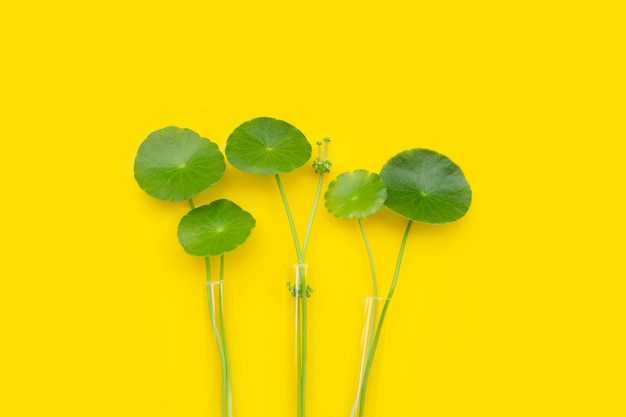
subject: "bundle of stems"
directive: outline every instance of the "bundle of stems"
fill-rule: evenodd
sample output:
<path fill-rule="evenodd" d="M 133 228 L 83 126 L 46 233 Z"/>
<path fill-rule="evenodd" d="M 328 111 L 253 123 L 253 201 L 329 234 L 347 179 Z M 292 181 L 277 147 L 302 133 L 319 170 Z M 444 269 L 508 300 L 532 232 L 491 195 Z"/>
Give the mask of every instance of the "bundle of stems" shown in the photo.
<path fill-rule="evenodd" d="M 307 283 L 307 267 L 305 260 L 312 228 L 322 191 L 324 174 L 329 172 L 331 163 L 328 159 L 328 148 L 329 138 L 324 138 L 325 145 L 323 155 L 321 150 L 322 142 L 317 142 L 318 150 L 318 156 L 315 160 L 313 166 L 318 175 L 317 187 L 302 246 L 299 240 L 293 217 L 284 188 L 279 175 L 275 175 L 276 180 L 289 223 L 296 254 L 297 262 L 295 274 L 295 283 L 287 283 L 292 294 L 296 299 L 295 319 L 296 341 L 297 402 L 297 417 L 304 417 L 306 413 L 306 389 L 307 367 L 308 309 L 307 301 L 313 290 Z"/>

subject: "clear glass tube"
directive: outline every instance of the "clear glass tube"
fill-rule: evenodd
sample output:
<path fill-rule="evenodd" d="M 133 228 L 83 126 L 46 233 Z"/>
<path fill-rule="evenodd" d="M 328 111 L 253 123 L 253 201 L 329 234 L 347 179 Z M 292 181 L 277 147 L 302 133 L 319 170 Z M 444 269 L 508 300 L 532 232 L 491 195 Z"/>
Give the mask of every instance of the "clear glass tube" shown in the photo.
<path fill-rule="evenodd" d="M 356 384 L 354 401 L 349 416 L 354 417 L 363 416 L 365 405 L 365 399 L 367 391 L 372 391 L 372 383 L 376 376 L 376 371 L 379 367 L 374 365 L 380 361 L 382 346 L 381 339 L 376 340 L 375 335 L 380 322 L 381 314 L 385 304 L 389 299 L 385 297 L 375 297 L 371 296 L 365 298 L 364 307 L 364 311 L 358 362 L 359 362 L 358 378 Z M 374 360 L 374 356 L 379 357 L 378 361 Z"/>
<path fill-rule="evenodd" d="M 285 268 L 287 292 L 288 319 L 291 321 L 290 327 L 294 330 L 289 331 L 293 351 L 294 365 L 295 372 L 289 372 L 289 379 L 293 381 L 295 378 L 295 405 L 289 401 L 290 406 L 289 414 L 293 414 L 293 407 L 295 407 L 297 417 L 304 417 L 306 408 L 306 393 L 307 371 L 308 352 L 309 314 L 309 299 L 312 295 L 313 291 L 310 280 L 310 272 L 309 265 L 305 264 L 295 264 L 289 265 Z"/>
<path fill-rule="evenodd" d="M 224 313 L 225 296 L 224 295 L 224 281 L 211 281 L 207 283 L 207 301 L 211 327 L 213 331 L 213 335 L 217 345 L 220 362 L 221 372 L 222 398 L 221 396 L 222 408 L 222 417 L 232 417 L 233 413 L 233 400 L 229 352 Z"/>

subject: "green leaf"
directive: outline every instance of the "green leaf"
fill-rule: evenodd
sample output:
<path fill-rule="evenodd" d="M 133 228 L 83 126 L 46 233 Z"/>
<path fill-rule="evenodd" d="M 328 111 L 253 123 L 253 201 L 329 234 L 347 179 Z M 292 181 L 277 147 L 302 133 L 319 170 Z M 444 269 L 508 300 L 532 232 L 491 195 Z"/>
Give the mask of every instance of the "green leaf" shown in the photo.
<path fill-rule="evenodd" d="M 188 254 L 198 256 L 217 256 L 233 250 L 246 241 L 255 226 L 256 222 L 252 215 L 231 201 L 224 199 L 220 199 L 209 204 L 195 208 L 182 218 L 178 227 L 178 240 Z"/>
<path fill-rule="evenodd" d="M 387 189 L 385 183 L 379 175 L 362 169 L 351 172 L 343 173 L 330 183 L 325 194 L 325 205 L 329 212 L 336 217 L 347 219 L 362 219 L 372 215 L 381 209 L 387 196 Z"/>
<path fill-rule="evenodd" d="M 387 185 L 388 197 L 384 205 L 389 209 L 409 219 L 430 224 L 441 224 L 455 221 L 465 215 L 469 208 L 472 195 L 471 190 L 460 168 L 447 157 L 434 151 L 426 149 L 412 149 L 398 154 L 389 160 L 381 170 L 381 176 Z"/>
<path fill-rule="evenodd" d="M 284 121 L 266 117 L 260 117 L 243 123 L 232 132 L 227 141 L 225 151 L 228 161 L 237 168 L 245 172 L 263 175 L 274 175 L 289 172 L 304 165 L 311 156 L 312 149 L 304 134 L 295 127 Z"/>
<path fill-rule="evenodd" d="M 190 130 L 171 126 L 155 131 L 148 136 L 140 146 L 135 160 L 134 169 L 135 178 L 140 187 L 148 194 L 160 200 L 176 202 L 189 199 L 207 189 L 219 181 L 224 174 L 225 168 L 224 157 L 216 144 Z"/>

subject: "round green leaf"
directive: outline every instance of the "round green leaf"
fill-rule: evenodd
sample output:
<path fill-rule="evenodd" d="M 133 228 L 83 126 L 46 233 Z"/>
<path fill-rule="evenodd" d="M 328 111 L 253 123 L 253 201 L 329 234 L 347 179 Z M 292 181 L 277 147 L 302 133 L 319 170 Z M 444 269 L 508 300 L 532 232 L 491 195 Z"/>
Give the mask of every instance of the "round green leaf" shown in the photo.
<path fill-rule="evenodd" d="M 362 219 L 372 215 L 382 208 L 384 202 L 387 196 L 387 189 L 385 183 L 379 175 L 362 169 L 351 172 L 343 173 L 330 183 L 325 194 L 325 205 L 329 212 L 336 217 L 347 219 Z"/>
<path fill-rule="evenodd" d="M 140 187 L 148 194 L 160 200 L 176 202 L 189 199 L 212 186 L 221 179 L 225 171 L 225 164 L 224 157 L 216 144 L 188 129 L 171 126 L 155 131 L 148 136 L 140 146 L 135 160 L 134 169 L 135 178 Z"/>
<path fill-rule="evenodd" d="M 387 185 L 388 197 L 384 205 L 389 209 L 409 219 L 430 224 L 439 224 L 451 222 L 459 219 L 468 211 L 471 201 L 472 193 L 461 169 L 447 157 L 434 151 L 426 149 L 412 149 L 398 154 L 389 160 L 383 167 L 381 171 L 381 176 Z"/>
<path fill-rule="evenodd" d="M 304 134 L 295 127 L 284 121 L 266 117 L 260 117 L 243 123 L 232 132 L 227 141 L 225 151 L 228 161 L 237 168 L 245 172 L 263 175 L 272 175 L 289 172 L 304 165 L 311 156 L 312 149 Z"/>
<path fill-rule="evenodd" d="M 246 241 L 256 223 L 252 215 L 231 201 L 224 199 L 220 199 L 209 204 L 195 208 L 182 218 L 178 226 L 178 240 L 188 254 L 198 256 L 218 256 L 231 251 Z"/>

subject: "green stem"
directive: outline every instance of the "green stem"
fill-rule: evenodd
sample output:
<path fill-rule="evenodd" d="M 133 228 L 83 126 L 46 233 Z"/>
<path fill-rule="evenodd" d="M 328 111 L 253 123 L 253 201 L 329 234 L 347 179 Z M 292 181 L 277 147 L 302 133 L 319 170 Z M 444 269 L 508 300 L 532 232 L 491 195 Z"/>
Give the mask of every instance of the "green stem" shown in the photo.
<path fill-rule="evenodd" d="M 366 232 L 361 219 L 358 219 L 359 227 L 365 244 L 370 266 L 372 281 L 373 296 L 371 300 L 372 304 L 368 310 L 369 316 L 368 324 L 366 322 L 367 330 L 367 338 L 364 342 L 361 367 L 360 372 L 357 393 L 350 416 L 351 417 L 355 416 L 359 406 L 362 392 L 367 358 L 369 358 L 369 355 L 373 340 L 376 323 L 378 304 L 378 293 L 376 273 L 372 251 Z"/>
<path fill-rule="evenodd" d="M 358 219 L 358 222 L 366 248 L 368 256 L 371 271 L 373 291 L 373 296 L 377 298 L 377 291 L 378 293 L 377 285 L 377 281 L 375 267 L 372 253 L 368 238 L 366 233 L 361 219 Z"/>
<path fill-rule="evenodd" d="M 304 265 L 300 266 L 302 272 L 300 277 L 301 283 L 301 291 L 300 300 L 302 308 L 301 321 L 301 326 L 302 330 L 300 339 L 302 347 L 301 349 L 300 380 L 301 389 L 300 390 L 300 416 L 305 416 L 305 395 L 307 367 L 307 350 L 308 320 L 307 295 L 306 272 Z"/>
<path fill-rule="evenodd" d="M 309 239 L 311 232 L 314 218 L 317 211 L 318 204 L 320 199 L 323 183 L 323 173 L 320 173 L 319 176 L 316 194 L 314 200 L 311 213 L 309 219 L 309 221 L 305 235 L 302 250 L 302 256 L 304 260 L 308 246 Z"/>
<path fill-rule="evenodd" d="M 301 336 L 302 347 L 300 357 L 301 358 L 299 367 L 300 371 L 300 382 L 301 388 L 299 391 L 299 399 L 301 405 L 299 408 L 301 416 L 304 416 L 305 393 L 306 377 L 307 371 L 306 364 L 307 362 L 308 324 L 307 291 L 306 274 L 303 264 L 301 264 L 302 271 L 300 275 L 301 279 L 301 287 L 302 319 L 301 323 L 302 331 Z M 308 224 L 306 231 L 302 249 L 302 262 L 304 262 L 314 219 L 320 199 L 323 186 L 323 173 L 320 173 L 316 192 Z"/>
<path fill-rule="evenodd" d="M 218 301 L 219 305 L 220 327 L 221 335 L 223 344 L 224 358 L 224 366 L 226 378 L 227 403 L 228 405 L 228 415 L 232 417 L 233 413 L 232 396 L 232 386 L 230 370 L 230 365 L 226 333 L 224 319 L 224 296 L 223 292 L 224 274 L 224 253 L 220 257 L 220 273 L 219 288 Z"/>
<path fill-rule="evenodd" d="M 398 278 L 406 244 L 413 221 L 409 220 L 402 240 L 398 256 L 395 270 L 393 278 L 387 298 L 385 302 L 372 344 L 368 357 L 364 374 L 360 400 L 359 405 L 359 417 L 363 417 L 366 390 L 369 376 L 376 351 L 389 305 L 394 293 Z"/>
<path fill-rule="evenodd" d="M 296 287 L 296 355 L 297 377 L 297 417 L 305 417 L 306 358 L 307 326 L 306 281 L 304 277 L 304 259 L 303 252 L 300 247 L 299 241 L 295 225 L 284 188 L 278 174 L 274 176 L 278 186 L 288 219 L 296 252 L 298 263 L 298 282 L 295 283 Z"/>
<path fill-rule="evenodd" d="M 227 351 L 223 318 L 223 294 L 222 289 L 224 265 L 223 254 L 220 265 L 220 274 L 218 302 L 219 305 L 220 325 L 219 329 L 215 315 L 215 309 L 213 297 L 214 295 L 212 285 L 210 260 L 209 257 L 204 257 L 205 263 L 208 306 L 210 318 L 214 335 L 218 348 L 220 358 L 222 378 L 222 417 L 232 417 L 232 389 L 230 379 L 230 371 L 228 355 Z M 191 197 L 188 201 L 192 210 L 196 207 Z"/>
<path fill-rule="evenodd" d="M 284 188 L 278 174 L 275 175 L 276 180 L 290 225 L 291 231 L 298 262 L 296 289 L 296 345 L 297 386 L 297 413 L 298 417 L 304 417 L 305 413 L 305 400 L 307 365 L 308 321 L 307 294 L 306 271 L 304 264 L 305 257 L 315 216 L 321 195 L 323 183 L 323 173 L 320 172 L 315 196 L 302 247 L 300 246 L 294 220 L 289 206 Z"/>
<path fill-rule="evenodd" d="M 228 398 L 228 380 L 229 380 L 224 347 L 216 318 L 214 302 L 213 298 L 214 296 L 211 277 L 209 257 L 205 257 L 207 291 L 208 305 L 211 322 L 215 339 L 218 346 L 218 350 L 220 358 L 222 379 L 222 416 L 225 417 L 232 417 L 228 412 L 227 402 Z"/>
<path fill-rule="evenodd" d="M 278 174 L 276 174 L 275 177 L 287 215 L 297 256 L 298 264 L 303 264 L 304 262 L 302 251 L 301 251 L 298 237 L 293 218 L 292 213 L 289 206 L 284 188 Z"/>
<path fill-rule="evenodd" d="M 304 384 L 302 378 L 303 361 L 302 326 L 302 311 L 300 299 L 301 287 L 297 281 L 296 286 L 296 294 L 295 298 L 296 306 L 296 358 L 297 384 L 297 415 L 300 417 L 304 416 L 303 407 L 303 400 Z M 296 279 L 299 281 L 300 277 Z"/>

